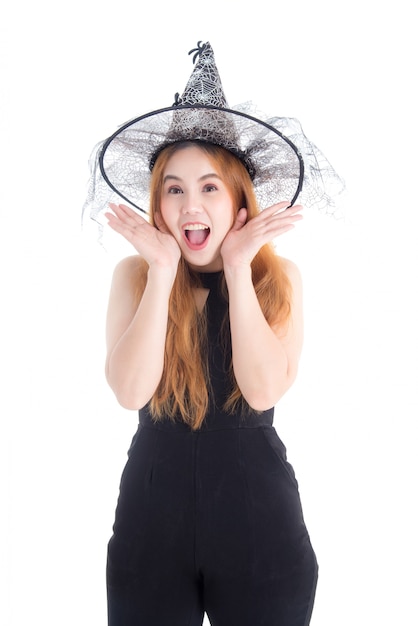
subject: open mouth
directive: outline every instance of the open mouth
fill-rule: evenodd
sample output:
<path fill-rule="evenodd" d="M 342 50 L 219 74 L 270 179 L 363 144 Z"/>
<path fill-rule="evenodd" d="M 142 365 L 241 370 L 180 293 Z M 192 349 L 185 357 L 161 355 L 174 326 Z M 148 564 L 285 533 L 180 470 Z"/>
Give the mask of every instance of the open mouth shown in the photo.
<path fill-rule="evenodd" d="M 202 247 L 205 243 L 210 233 L 210 228 L 203 224 L 197 223 L 195 224 L 189 224 L 185 225 L 184 230 L 185 237 L 189 245 L 194 248 L 198 248 Z"/>

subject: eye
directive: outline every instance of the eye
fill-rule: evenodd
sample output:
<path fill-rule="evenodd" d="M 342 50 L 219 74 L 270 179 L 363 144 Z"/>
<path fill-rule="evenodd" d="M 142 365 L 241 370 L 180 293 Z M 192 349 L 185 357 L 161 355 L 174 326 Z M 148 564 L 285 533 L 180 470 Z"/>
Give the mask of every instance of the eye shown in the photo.
<path fill-rule="evenodd" d="M 205 192 L 209 192 L 216 191 L 217 189 L 216 185 L 212 184 L 207 184 L 206 186 L 205 184 L 204 190 Z"/>
<path fill-rule="evenodd" d="M 172 186 L 174 187 L 169 187 L 167 191 L 170 194 L 179 194 L 183 193 L 181 189 L 182 188 L 180 188 L 176 186 Z"/>

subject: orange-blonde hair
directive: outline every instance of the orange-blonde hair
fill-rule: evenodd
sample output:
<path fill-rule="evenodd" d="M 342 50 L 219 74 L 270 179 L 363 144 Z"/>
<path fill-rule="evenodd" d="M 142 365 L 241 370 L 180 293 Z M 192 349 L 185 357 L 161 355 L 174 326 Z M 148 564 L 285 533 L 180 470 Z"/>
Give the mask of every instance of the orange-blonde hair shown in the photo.
<path fill-rule="evenodd" d="M 193 290 L 200 285 L 199 277 L 181 257 L 170 297 L 164 368 L 160 383 L 150 403 L 150 409 L 155 421 L 166 416 L 173 419 L 177 414 L 196 431 L 202 425 L 208 408 L 210 389 L 208 371 L 206 341 L 206 318 L 204 313 L 198 313 Z M 247 219 L 253 219 L 259 212 L 251 179 L 243 163 L 234 155 L 222 147 L 200 141 L 194 142 L 187 141 L 169 145 L 159 154 L 152 171 L 150 212 L 151 223 L 155 225 L 154 216 L 160 209 L 164 173 L 168 160 L 179 150 L 195 144 L 205 153 L 217 171 L 222 173 L 222 178 L 231 194 L 236 212 L 244 206 L 247 210 Z M 252 280 L 262 310 L 269 325 L 283 324 L 288 320 L 290 313 L 291 290 L 290 283 L 272 244 L 265 244 L 252 261 Z M 231 361 L 230 368 L 231 390 L 224 409 L 231 412 L 238 407 L 249 409 L 235 380 Z M 145 289 L 147 265 L 143 262 L 137 284 L 138 300 Z M 225 319 L 224 332 L 230 332 Z M 228 294 L 224 278 L 223 291 Z"/>

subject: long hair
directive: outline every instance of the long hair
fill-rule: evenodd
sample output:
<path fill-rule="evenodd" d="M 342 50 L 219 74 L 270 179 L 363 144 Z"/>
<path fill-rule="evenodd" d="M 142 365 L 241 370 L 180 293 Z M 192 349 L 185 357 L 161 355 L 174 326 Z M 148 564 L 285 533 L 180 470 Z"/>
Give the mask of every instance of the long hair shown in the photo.
<path fill-rule="evenodd" d="M 170 298 L 163 374 L 158 387 L 150 403 L 150 410 L 155 421 L 167 416 L 173 419 L 178 415 L 195 430 L 200 429 L 209 405 L 210 384 L 208 374 L 206 339 L 207 323 L 205 313 L 198 313 L 194 297 L 194 289 L 200 285 L 199 277 L 181 257 Z M 217 171 L 222 173 L 222 177 L 232 197 L 235 212 L 244 206 L 247 210 L 247 220 L 254 218 L 259 212 L 251 180 L 245 167 L 237 157 L 222 147 L 200 141 L 171 144 L 160 153 L 153 168 L 151 183 L 151 223 L 155 225 L 154 216 L 160 209 L 164 173 L 168 160 L 178 151 L 192 144 L 198 146 L 207 156 Z M 291 286 L 272 244 L 265 244 L 252 261 L 252 280 L 263 314 L 270 325 L 287 323 L 290 313 Z M 231 391 L 224 407 L 226 411 L 232 412 L 239 406 L 249 409 L 235 380 L 231 359 L 230 366 Z M 145 287 L 147 267 L 145 261 L 141 266 L 136 289 L 139 300 Z M 223 325 L 225 333 L 230 331 L 227 318 Z M 223 291 L 227 292 L 224 278 Z"/>

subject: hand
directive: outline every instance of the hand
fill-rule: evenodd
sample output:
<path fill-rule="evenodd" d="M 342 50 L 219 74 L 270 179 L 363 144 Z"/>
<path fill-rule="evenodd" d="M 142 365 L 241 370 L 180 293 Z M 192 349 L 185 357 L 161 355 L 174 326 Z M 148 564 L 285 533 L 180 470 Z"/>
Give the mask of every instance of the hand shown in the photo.
<path fill-rule="evenodd" d="M 235 267 L 249 265 L 261 247 L 294 227 L 294 223 L 303 217 L 299 214 L 303 207 L 297 204 L 289 208 L 289 202 L 281 202 L 261 211 L 256 217 L 247 222 L 247 209 L 243 208 L 238 211 L 236 221 L 224 240 L 221 249 L 224 266 Z"/>
<path fill-rule="evenodd" d="M 153 226 L 141 216 L 126 205 L 109 204 L 113 213 L 108 212 L 105 214 L 108 220 L 109 226 L 124 237 L 127 241 L 131 243 L 137 251 L 147 262 L 150 267 L 154 265 L 158 266 L 173 267 L 177 267 L 181 254 L 180 248 L 172 235 L 168 232 L 160 215 L 156 213 L 155 220 L 158 228 Z"/>

